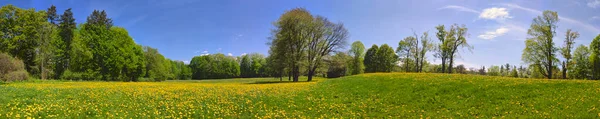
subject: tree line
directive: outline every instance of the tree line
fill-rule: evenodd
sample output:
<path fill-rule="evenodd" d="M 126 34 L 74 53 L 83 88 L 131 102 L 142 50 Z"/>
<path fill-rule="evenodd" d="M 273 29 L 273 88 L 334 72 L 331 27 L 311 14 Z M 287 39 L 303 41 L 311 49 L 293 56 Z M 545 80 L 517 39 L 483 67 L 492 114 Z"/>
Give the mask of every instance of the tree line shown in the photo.
<path fill-rule="evenodd" d="M 546 11 L 540 16 L 535 18 L 527 34 L 526 47 L 523 51 L 522 60 L 528 66 L 505 65 L 476 68 L 468 68 L 463 65 L 456 65 L 455 59 L 465 50 L 470 51 L 475 47 L 468 44 L 468 28 L 464 25 L 438 25 L 434 34 L 430 36 L 429 32 L 415 33 L 400 40 L 396 49 L 386 44 L 374 44 L 367 50 L 361 41 L 352 42 L 347 51 L 349 33 L 342 23 L 335 23 L 322 16 L 312 14 L 304 8 L 297 8 L 286 11 L 274 23 L 274 28 L 267 44 L 270 48 L 268 56 L 256 53 L 234 57 L 221 54 L 207 54 L 193 57 L 189 64 L 165 58 L 157 49 L 137 44 L 124 28 L 114 25 L 104 10 L 94 10 L 87 18 L 85 23 L 76 24 L 70 8 L 60 14 L 56 13 L 56 7 L 52 6 L 46 10 L 22 9 L 9 4 L 0 8 L 0 58 L 0 62 L 11 67 L 0 69 L 0 79 L 4 80 L 8 77 L 18 77 L 22 80 L 29 76 L 44 79 L 123 81 L 159 81 L 181 79 L 202 79 L 266 77 L 275 77 L 281 80 L 286 77 L 291 81 L 299 81 L 299 76 L 306 76 L 309 82 L 314 76 L 335 77 L 377 72 L 411 72 L 454 73 L 531 78 L 559 78 L 600 79 L 600 62 L 599 57 L 600 35 L 588 46 L 582 45 L 571 51 L 579 33 L 570 29 L 565 33 L 566 38 L 562 47 L 557 47 L 553 42 L 558 16 L 556 12 Z M 427 58 L 441 59 L 441 64 L 431 64 Z M 557 52 L 563 57 L 563 62 L 556 58 Z M 427 53 L 432 53 L 434 57 L 427 57 Z"/>
<path fill-rule="evenodd" d="M 58 14 L 55 5 L 50 6 L 47 10 L 23 9 L 10 5 L 0 7 L 0 52 L 23 62 L 24 68 L 30 76 L 43 79 L 93 80 L 118 81 L 160 81 L 168 79 L 191 79 L 191 69 L 181 61 L 174 61 L 166 58 L 153 48 L 136 44 L 128 33 L 126 29 L 117 26 L 113 26 L 112 20 L 104 10 L 94 10 L 87 18 L 85 23 L 77 24 L 70 8 L 65 10 L 62 14 Z M 7 67 L 14 65 L 2 65 Z"/>

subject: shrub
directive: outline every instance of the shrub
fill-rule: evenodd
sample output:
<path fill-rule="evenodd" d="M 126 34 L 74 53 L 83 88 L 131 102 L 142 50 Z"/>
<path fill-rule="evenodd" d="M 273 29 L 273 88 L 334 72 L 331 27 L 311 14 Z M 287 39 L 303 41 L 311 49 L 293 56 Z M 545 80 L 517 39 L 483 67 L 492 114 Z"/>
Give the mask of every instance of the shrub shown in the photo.
<path fill-rule="evenodd" d="M 14 71 L 9 73 L 5 75 L 4 76 L 3 80 L 7 82 L 17 81 L 21 81 L 26 80 L 29 78 L 27 72 L 23 70 L 19 70 L 21 71 Z"/>
<path fill-rule="evenodd" d="M 0 53 L 0 80 L 5 81 L 19 81 L 28 79 L 28 74 L 25 70 L 24 67 L 24 63 L 20 60 L 12 57 L 6 54 L 2 53 Z"/>

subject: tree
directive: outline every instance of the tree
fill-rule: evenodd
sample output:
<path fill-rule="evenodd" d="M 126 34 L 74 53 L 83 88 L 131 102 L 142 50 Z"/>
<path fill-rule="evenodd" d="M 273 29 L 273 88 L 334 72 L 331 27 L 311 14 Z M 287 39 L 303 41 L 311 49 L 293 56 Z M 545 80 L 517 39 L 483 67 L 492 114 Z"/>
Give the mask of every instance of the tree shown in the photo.
<path fill-rule="evenodd" d="M 51 24 L 58 25 L 59 16 L 56 12 L 56 7 L 53 5 L 51 5 L 50 9 L 49 7 L 46 13 L 47 19 Z"/>
<path fill-rule="evenodd" d="M 237 61 L 233 57 L 223 55 L 225 54 L 214 54 L 199 56 L 194 57 L 190 63 L 190 67 L 192 71 L 192 78 L 195 79 L 214 79 L 229 78 L 238 77 L 240 74 L 240 66 Z"/>
<path fill-rule="evenodd" d="M 243 55 L 241 59 L 240 64 L 241 77 L 252 77 L 254 73 L 253 74 L 252 63 L 248 55 Z"/>
<path fill-rule="evenodd" d="M 368 49 L 365 55 L 364 63 L 365 67 L 365 72 L 368 73 L 372 73 L 377 71 L 377 67 L 379 64 L 377 56 L 377 53 L 379 49 L 377 45 L 373 44 L 371 48 Z"/>
<path fill-rule="evenodd" d="M 411 69 L 411 65 L 414 61 L 410 58 L 416 53 L 410 51 L 414 51 L 413 48 L 414 45 L 417 40 L 415 37 L 411 36 L 409 36 L 400 41 L 396 50 L 396 52 L 398 55 L 399 56 L 403 56 L 403 58 L 401 58 L 403 63 L 405 72 L 409 72 Z M 415 68 L 416 70 L 416 67 Z"/>
<path fill-rule="evenodd" d="M 519 76 L 519 74 L 518 74 L 516 66 L 513 66 L 512 70 L 510 74 L 511 78 L 512 77 L 518 78 Z"/>
<path fill-rule="evenodd" d="M 445 29 L 444 25 L 440 25 L 436 26 L 436 30 L 437 28 L 436 36 L 440 42 L 438 45 L 435 55 L 435 57 L 440 58 L 442 62 L 441 65 L 442 65 L 441 70 L 442 74 L 446 72 L 446 61 L 448 60 L 449 56 L 450 46 L 448 40 L 445 39 L 448 37 L 449 37 L 448 33 Z M 453 36 L 453 31 L 452 29 L 452 34 L 450 34 L 450 36 Z"/>
<path fill-rule="evenodd" d="M 481 75 L 486 75 L 486 71 L 485 66 L 481 66 L 483 67 L 480 69 L 479 68 L 478 74 Z"/>
<path fill-rule="evenodd" d="M 591 79 L 598 80 L 600 79 L 600 34 L 593 39 L 593 40 L 590 45 L 590 49 L 591 53 L 590 57 L 591 71 Z"/>
<path fill-rule="evenodd" d="M 490 76 L 500 76 L 500 67 L 498 66 L 490 66 L 488 69 L 487 74 Z"/>
<path fill-rule="evenodd" d="M 590 78 L 591 69 L 590 65 L 590 61 L 589 59 L 591 54 L 589 48 L 584 45 L 581 45 L 577 47 L 573 53 L 573 60 L 571 60 L 569 64 L 573 64 L 572 65 L 568 67 L 568 74 L 570 78 L 579 79 L 585 79 Z"/>
<path fill-rule="evenodd" d="M 341 52 L 339 52 L 332 56 L 330 57 L 328 61 L 327 59 L 329 66 L 328 64 L 327 77 L 330 78 L 335 78 L 345 76 L 348 68 L 347 65 L 347 61 L 351 59 L 353 57 L 351 57 L 345 53 Z"/>
<path fill-rule="evenodd" d="M 552 75 L 555 65 L 553 62 L 557 61 L 555 54 L 558 49 L 554 44 L 553 39 L 556 33 L 555 30 L 557 26 L 556 25 L 559 20 L 557 13 L 552 11 L 544 11 L 543 15 L 535 18 L 528 31 L 528 37 L 526 41 L 526 47 L 523 51 L 522 60 L 526 63 L 532 65 L 536 68 L 541 68 L 536 70 L 545 77 L 552 80 Z"/>
<path fill-rule="evenodd" d="M 421 37 L 421 47 L 419 52 L 418 50 L 419 58 L 418 56 L 419 63 L 417 68 L 418 68 L 417 72 L 422 72 L 423 70 L 424 65 L 426 61 L 426 57 L 425 56 L 427 52 L 431 51 L 432 45 L 430 39 L 428 35 L 428 32 L 424 32 L 422 36 Z"/>
<path fill-rule="evenodd" d="M 56 59 L 55 74 L 55 78 L 59 78 L 62 74 L 69 66 L 71 58 L 71 54 L 70 53 L 72 48 L 71 47 L 72 42 L 74 39 L 74 31 L 76 27 L 75 18 L 73 17 L 73 13 L 71 12 L 71 8 L 65 10 L 63 14 L 60 18 L 59 31 L 60 37 L 63 41 L 58 41 L 54 43 L 56 45 L 57 49 L 55 53 Z"/>
<path fill-rule="evenodd" d="M 449 65 L 448 64 L 449 68 L 450 66 L 449 73 L 452 73 L 452 69 L 455 57 L 459 55 L 458 52 L 460 49 L 461 48 L 468 48 L 466 49 L 471 50 L 474 48 L 468 44 L 466 38 L 468 34 L 467 31 L 468 30 L 465 25 L 462 25 L 460 26 L 456 24 L 454 24 L 451 29 L 451 31 L 447 35 L 451 37 L 447 37 L 445 42 L 449 42 L 446 44 L 449 45 L 448 50 L 449 48 L 448 53 Z"/>
<path fill-rule="evenodd" d="M 121 27 L 113 27 L 110 29 L 112 36 L 111 42 L 109 47 L 114 47 L 115 51 L 110 53 L 109 52 L 112 62 L 107 63 L 104 65 L 112 65 L 113 68 L 109 69 L 110 75 L 113 80 L 129 81 L 138 81 L 139 78 L 145 75 L 146 71 L 145 71 L 147 64 L 145 58 L 144 51 L 142 46 L 136 44 L 133 39 L 128 33 L 127 30 Z"/>
<path fill-rule="evenodd" d="M 90 24 L 104 26 L 108 29 L 112 27 L 113 26 L 112 19 L 107 17 L 107 15 L 105 11 L 103 9 L 102 11 L 98 10 L 94 10 L 91 15 L 87 17 L 87 22 L 85 23 Z"/>
<path fill-rule="evenodd" d="M 309 38 L 309 42 L 307 51 L 308 57 L 307 55 L 308 61 L 308 81 L 311 81 L 314 74 L 317 69 L 321 64 L 323 57 L 333 52 L 337 49 L 341 48 L 346 44 L 349 33 L 348 32 L 341 23 L 336 24 L 331 22 L 325 18 L 318 16 L 315 21 L 315 30 Z"/>
<path fill-rule="evenodd" d="M 26 10 L 18 8 L 12 5 L 7 5 L 0 8 L 0 51 L 5 52 L 14 57 L 22 60 L 25 66 L 25 69 L 33 74 L 39 74 L 37 69 L 36 62 L 36 48 L 39 44 L 40 34 L 39 32 L 43 25 L 46 21 L 46 12 L 40 11 L 35 12 L 35 9 L 28 9 Z"/>
<path fill-rule="evenodd" d="M 567 78 L 567 71 L 569 68 L 570 63 L 570 59 L 572 59 L 571 50 L 573 47 L 574 42 L 575 44 L 575 39 L 579 37 L 579 33 L 570 29 L 568 29 L 566 33 L 566 37 L 562 48 L 560 52 L 563 57 L 565 60 L 562 65 L 562 78 L 565 79 Z"/>
<path fill-rule="evenodd" d="M 144 56 L 146 60 L 145 69 L 146 74 L 144 77 L 152 79 L 154 81 L 161 81 L 165 80 L 169 78 L 170 72 L 170 66 L 166 64 L 170 63 L 169 62 L 164 56 L 159 53 L 157 49 L 147 46 L 143 46 L 144 52 Z"/>
<path fill-rule="evenodd" d="M 296 8 L 291 10 L 284 13 L 275 24 L 276 29 L 272 30 L 273 34 L 273 37 L 271 37 L 271 55 L 275 56 L 271 58 L 277 58 L 284 61 L 289 68 L 291 76 L 295 82 L 298 81 L 298 77 L 300 76 L 300 68 L 304 65 L 302 61 L 306 61 L 306 50 L 310 41 L 308 40 L 311 34 L 310 31 L 314 29 L 313 24 L 314 18 L 306 9 L 302 8 Z"/>
<path fill-rule="evenodd" d="M 39 67 L 40 71 L 40 78 L 42 79 L 46 79 L 52 76 L 48 76 L 53 74 L 52 67 L 54 67 L 50 64 L 53 64 L 52 59 L 54 58 L 53 54 L 56 49 L 52 44 L 54 40 L 60 40 L 60 38 L 58 35 L 58 29 L 56 25 L 49 23 L 45 23 L 42 28 L 39 29 L 40 37 L 39 42 L 38 40 L 39 45 L 36 50 L 37 52 L 37 57 L 36 61 Z"/>
<path fill-rule="evenodd" d="M 353 57 L 351 63 L 349 63 L 350 71 L 352 75 L 364 73 L 365 65 L 364 67 L 363 60 L 364 62 L 365 48 L 361 41 L 356 41 L 354 42 L 353 42 L 349 51 L 350 56 Z"/>
<path fill-rule="evenodd" d="M 396 65 L 397 61 L 397 57 L 394 52 L 393 48 L 387 45 L 388 44 L 383 44 L 378 50 L 375 54 L 376 61 L 378 65 L 375 66 L 376 72 L 391 72 Z"/>
<path fill-rule="evenodd" d="M 462 74 L 466 74 L 466 67 L 464 65 L 460 64 L 461 65 L 457 65 L 455 68 L 455 71 L 458 73 Z"/>

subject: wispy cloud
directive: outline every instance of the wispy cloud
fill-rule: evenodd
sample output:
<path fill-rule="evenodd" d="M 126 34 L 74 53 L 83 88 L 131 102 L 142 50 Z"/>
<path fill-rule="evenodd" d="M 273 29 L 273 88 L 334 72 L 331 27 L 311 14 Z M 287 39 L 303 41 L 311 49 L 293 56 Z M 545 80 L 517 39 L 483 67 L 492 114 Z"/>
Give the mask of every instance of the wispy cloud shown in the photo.
<path fill-rule="evenodd" d="M 509 13 L 506 8 L 501 8 L 494 7 L 490 8 L 487 8 L 483 10 L 479 16 L 479 18 L 483 19 L 498 20 L 503 20 L 508 18 L 512 18 L 509 14 Z"/>
<path fill-rule="evenodd" d="M 227 56 L 233 56 L 233 54 L 232 53 L 228 53 Z"/>
<path fill-rule="evenodd" d="M 600 20 L 600 16 L 594 16 L 589 19 L 591 21 Z"/>
<path fill-rule="evenodd" d="M 203 52 L 199 55 L 201 56 L 210 55 L 210 53 L 206 50 L 202 51 Z M 196 51 L 196 53 L 199 53 L 199 51 Z"/>
<path fill-rule="evenodd" d="M 588 0 L 587 5 L 587 6 L 592 8 L 596 8 L 600 7 L 600 0 Z"/>
<path fill-rule="evenodd" d="M 453 5 L 447 5 L 449 6 L 445 6 L 437 9 L 439 10 L 448 9 L 452 9 L 465 12 L 469 12 L 479 14 L 480 12 L 476 10 L 469 8 L 461 6 Z"/>
<path fill-rule="evenodd" d="M 482 34 L 477 37 L 483 39 L 487 40 L 490 40 L 503 35 L 507 33 L 510 30 L 504 27 L 501 27 L 493 31 L 488 31 L 483 34 Z"/>
<path fill-rule="evenodd" d="M 122 25 L 125 27 L 130 27 L 135 25 L 139 22 L 144 20 L 149 16 L 147 15 L 141 15 L 143 16 L 139 16 L 134 19 L 129 20 L 129 21 Z"/>
<path fill-rule="evenodd" d="M 597 28 L 590 24 L 573 19 L 568 17 L 558 16 L 560 20 L 564 21 L 571 24 L 579 26 L 588 30 L 592 32 L 600 32 L 600 29 Z M 523 10 L 534 14 L 542 14 L 542 11 L 536 9 L 524 7 L 514 4 L 502 3 L 504 4 L 499 4 L 505 6 L 506 6 L 511 8 Z"/>

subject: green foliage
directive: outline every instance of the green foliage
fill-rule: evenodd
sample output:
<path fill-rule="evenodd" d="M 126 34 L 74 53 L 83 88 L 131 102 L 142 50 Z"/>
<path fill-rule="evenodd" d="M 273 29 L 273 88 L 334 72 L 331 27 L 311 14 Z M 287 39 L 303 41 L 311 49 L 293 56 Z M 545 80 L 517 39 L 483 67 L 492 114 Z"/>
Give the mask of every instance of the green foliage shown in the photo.
<path fill-rule="evenodd" d="M 364 73 L 365 67 L 363 63 L 364 62 L 365 50 L 365 46 L 360 41 L 356 41 L 354 42 L 353 42 L 349 51 L 349 55 L 353 57 L 350 63 L 348 63 L 348 66 L 351 73 L 353 75 Z"/>
<path fill-rule="evenodd" d="M 570 29 L 568 29 L 565 36 L 566 36 L 563 46 L 560 50 L 561 55 L 565 58 L 565 62 L 564 60 L 562 67 L 563 65 L 562 71 L 563 79 L 566 79 L 567 73 L 569 68 L 571 64 L 570 59 L 571 61 L 572 57 L 571 51 L 573 47 L 573 44 L 575 44 L 575 38 L 576 40 L 579 36 L 579 33 Z"/>
<path fill-rule="evenodd" d="M 519 76 L 519 75 L 516 68 L 513 68 L 510 74 L 511 77 L 515 77 L 518 78 Z"/>
<path fill-rule="evenodd" d="M 441 59 L 441 66 L 440 68 L 442 73 L 446 73 L 446 71 L 447 67 L 446 67 L 450 52 L 451 51 L 450 40 L 445 40 L 448 38 L 449 39 L 454 35 L 454 31 L 448 31 L 446 30 L 444 25 L 439 25 L 435 27 L 437 28 L 436 37 L 438 38 L 439 42 L 436 47 L 434 56 Z M 451 33 L 449 36 L 449 32 Z"/>
<path fill-rule="evenodd" d="M 590 56 L 590 49 L 584 45 L 579 45 L 575 50 L 572 55 L 573 55 L 573 60 L 569 63 L 572 65 L 568 67 L 568 75 L 570 78 L 579 79 L 586 79 L 590 78 L 591 73 Z"/>
<path fill-rule="evenodd" d="M 59 33 L 61 40 L 55 40 L 53 43 L 57 49 L 56 50 L 54 54 L 55 54 L 55 67 L 54 65 L 55 71 L 55 78 L 57 78 L 61 77 L 62 73 L 69 68 L 70 68 L 70 63 L 83 63 L 85 62 L 80 62 L 72 61 L 71 55 L 73 54 L 72 47 L 74 41 L 76 36 L 75 32 L 76 28 L 75 18 L 74 17 L 70 7 L 69 9 L 65 10 L 63 14 L 60 18 L 61 19 L 59 25 Z M 74 58 L 77 59 L 79 58 Z"/>
<path fill-rule="evenodd" d="M 36 49 L 39 44 L 38 42 L 40 38 L 40 29 L 46 21 L 46 13 L 42 11 L 35 11 L 35 9 L 27 9 L 27 10 L 18 8 L 12 5 L 8 5 L 0 7 L 0 52 L 5 52 L 19 59 L 23 60 L 26 70 L 30 72 L 35 72 L 37 75 L 36 64 Z"/>
<path fill-rule="evenodd" d="M 186 65 L 183 61 L 171 61 L 171 72 L 173 72 L 174 77 L 172 78 L 176 79 L 187 80 L 191 79 L 192 74 L 191 69 L 190 67 Z"/>
<path fill-rule="evenodd" d="M 600 34 L 593 39 L 593 40 L 590 45 L 590 48 L 591 54 L 589 58 L 590 59 L 589 63 L 591 64 L 591 79 L 598 80 L 600 80 Z"/>
<path fill-rule="evenodd" d="M 250 77 L 254 77 L 252 76 L 256 74 L 255 73 L 252 67 L 252 62 L 249 57 L 248 55 L 243 55 L 245 56 L 242 56 L 240 63 L 240 68 L 241 74 L 240 76 L 245 78 Z"/>
<path fill-rule="evenodd" d="M 368 73 L 376 72 L 377 71 L 377 67 L 379 64 L 378 60 L 377 59 L 377 53 L 379 49 L 379 47 L 378 46 L 374 44 L 371 48 L 368 49 L 365 55 L 364 62 L 365 68 L 365 72 Z"/>
<path fill-rule="evenodd" d="M 528 31 L 529 38 L 525 41 L 526 45 L 525 49 L 523 50 L 522 59 L 526 64 L 535 65 L 537 71 L 550 80 L 553 76 L 553 69 L 558 61 L 555 54 L 558 49 L 553 42 L 553 38 L 556 34 L 555 30 L 557 26 L 556 25 L 559 19 L 557 13 L 552 11 L 544 11 L 543 15 L 535 18 Z"/>
<path fill-rule="evenodd" d="M 348 66 L 348 61 L 352 60 L 353 58 L 345 53 L 341 52 L 339 52 L 332 56 L 328 62 L 328 66 L 327 75 L 328 78 L 335 78 L 345 76 L 348 74 L 349 74 L 348 71 L 349 67 Z"/>
<path fill-rule="evenodd" d="M 409 72 L 413 70 L 414 69 L 412 68 L 417 69 L 412 65 L 416 63 L 415 62 L 412 58 L 415 54 L 416 51 L 413 49 L 416 42 L 417 42 L 417 38 L 413 37 L 414 36 L 409 36 L 400 41 L 396 50 L 397 55 L 403 58 L 400 58 L 401 62 L 402 61 L 404 71 L 407 72 Z"/>
<path fill-rule="evenodd" d="M 163 81 L 169 79 L 173 79 L 174 77 L 171 71 L 171 61 L 170 61 L 160 54 L 157 49 L 149 47 L 150 46 L 146 46 L 142 49 L 144 49 L 144 56 L 146 60 L 146 64 L 145 70 L 146 74 L 144 77 L 152 79 L 154 79 L 154 81 Z"/>
<path fill-rule="evenodd" d="M 395 54 L 393 48 L 387 45 L 388 44 L 383 44 L 379 49 L 376 54 L 376 59 L 379 64 L 377 67 L 377 71 L 375 72 L 391 72 L 396 65 L 398 57 Z"/>
<path fill-rule="evenodd" d="M 324 17 L 311 15 L 310 12 L 303 8 L 295 8 L 284 13 L 275 24 L 276 29 L 272 30 L 273 34 L 270 44 L 271 48 L 270 54 L 275 56 L 271 58 L 284 58 L 284 62 L 289 69 L 294 81 L 298 81 L 300 74 L 302 68 L 306 68 L 308 73 L 308 81 L 311 81 L 313 76 L 321 66 L 323 61 L 323 57 L 333 52 L 337 49 L 342 48 L 346 43 L 349 34 L 348 32 L 341 23 L 333 23 Z"/>
<path fill-rule="evenodd" d="M 452 25 L 450 30 L 447 35 L 444 42 L 447 42 L 446 45 L 450 45 L 445 47 L 448 51 L 447 53 L 449 62 L 448 65 L 449 68 L 448 73 L 453 73 L 452 68 L 453 70 L 454 61 L 455 57 L 458 57 L 459 55 L 458 53 L 461 48 L 466 48 L 470 51 L 474 48 L 470 45 L 469 45 L 466 38 L 468 34 L 467 32 L 468 30 L 464 24 L 459 26 L 458 24 L 453 24 L 455 25 Z"/>
<path fill-rule="evenodd" d="M 501 71 L 499 66 L 492 66 L 488 67 L 487 71 L 487 75 L 492 76 L 499 76 L 501 75 L 500 72 Z"/>
<path fill-rule="evenodd" d="M 214 79 L 229 78 L 238 77 L 240 74 L 240 65 L 235 61 L 234 57 L 226 56 L 223 54 L 213 54 L 209 55 L 197 56 L 192 59 L 190 63 L 190 67 L 192 70 L 192 78 L 195 79 Z"/>

